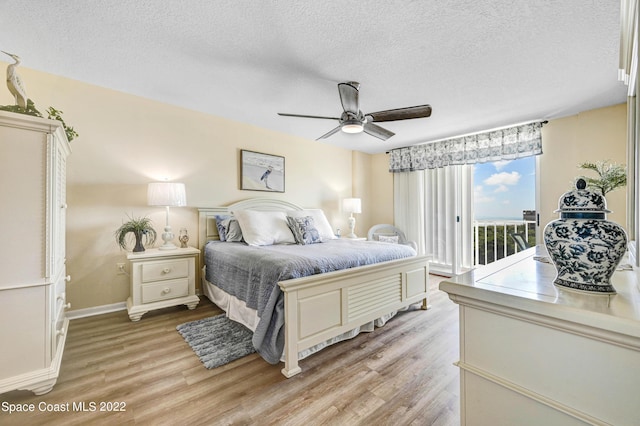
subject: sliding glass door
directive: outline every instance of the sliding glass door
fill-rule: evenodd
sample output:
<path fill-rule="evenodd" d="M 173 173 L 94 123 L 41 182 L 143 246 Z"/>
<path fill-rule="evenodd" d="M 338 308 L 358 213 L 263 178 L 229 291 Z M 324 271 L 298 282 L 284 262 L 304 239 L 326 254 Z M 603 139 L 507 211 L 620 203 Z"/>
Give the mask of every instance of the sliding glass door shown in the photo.
<path fill-rule="evenodd" d="M 430 267 L 432 273 L 449 276 L 459 274 L 479 265 L 486 264 L 521 250 L 510 234 L 522 234 L 529 245 L 536 245 L 539 232 L 537 220 L 538 190 L 537 156 L 524 159 L 473 165 L 456 165 L 424 170 L 394 174 L 395 205 L 394 212 L 396 225 L 403 229 L 409 238 L 416 241 L 420 252 L 431 256 Z"/>

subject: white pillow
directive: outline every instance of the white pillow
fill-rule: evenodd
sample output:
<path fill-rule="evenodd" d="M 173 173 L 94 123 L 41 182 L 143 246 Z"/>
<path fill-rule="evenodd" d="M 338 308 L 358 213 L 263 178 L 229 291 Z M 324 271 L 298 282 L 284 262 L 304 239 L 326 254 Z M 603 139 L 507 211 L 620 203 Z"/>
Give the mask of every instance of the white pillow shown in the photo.
<path fill-rule="evenodd" d="M 294 211 L 287 211 L 287 215 L 293 217 L 302 217 L 309 216 L 313 217 L 314 222 L 315 226 L 319 233 L 322 241 L 326 241 L 328 240 L 337 238 L 334 234 L 334 232 L 326 217 L 324 213 L 321 209 L 304 209 L 306 210 Z"/>
<path fill-rule="evenodd" d="M 244 240 L 248 244 L 254 246 L 260 246 L 278 244 L 295 244 L 295 239 L 288 225 L 285 213 L 280 211 L 237 210 L 233 212 L 240 226 Z"/>

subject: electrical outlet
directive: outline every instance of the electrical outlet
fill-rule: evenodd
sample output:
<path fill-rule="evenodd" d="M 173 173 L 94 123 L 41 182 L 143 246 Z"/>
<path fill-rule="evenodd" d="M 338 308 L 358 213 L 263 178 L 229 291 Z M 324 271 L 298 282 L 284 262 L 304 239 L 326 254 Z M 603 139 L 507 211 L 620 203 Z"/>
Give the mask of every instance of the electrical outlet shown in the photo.
<path fill-rule="evenodd" d="M 125 263 L 116 263 L 118 273 L 117 271 L 117 275 L 126 274 L 125 267 Z"/>

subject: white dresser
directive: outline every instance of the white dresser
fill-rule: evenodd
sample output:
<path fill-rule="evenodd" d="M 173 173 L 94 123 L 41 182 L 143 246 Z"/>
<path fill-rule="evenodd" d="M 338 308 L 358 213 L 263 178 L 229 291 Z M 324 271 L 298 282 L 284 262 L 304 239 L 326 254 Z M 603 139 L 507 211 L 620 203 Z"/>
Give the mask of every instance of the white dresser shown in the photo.
<path fill-rule="evenodd" d="M 547 256 L 543 247 L 536 247 L 441 283 L 440 287 L 460 308 L 460 353 L 461 425 L 576 425 L 580 424 L 613 425 L 639 425 L 640 419 L 640 297 L 636 270 L 617 271 L 611 280 L 618 293 L 612 296 L 588 294 L 557 288 L 552 283 L 556 273 L 553 265 L 533 260 L 534 255 Z"/>
<path fill-rule="evenodd" d="M 65 269 L 66 167 L 66 159 L 70 152 L 69 144 L 61 124 L 57 121 L 0 111 L 0 232 L 2 243 L 0 247 L 0 339 L 2 343 L 0 369 L 0 393 L 18 389 L 32 391 L 38 395 L 49 392 L 57 380 L 68 326 L 65 310 L 69 307 L 65 298 L 65 286 L 68 279 Z"/>

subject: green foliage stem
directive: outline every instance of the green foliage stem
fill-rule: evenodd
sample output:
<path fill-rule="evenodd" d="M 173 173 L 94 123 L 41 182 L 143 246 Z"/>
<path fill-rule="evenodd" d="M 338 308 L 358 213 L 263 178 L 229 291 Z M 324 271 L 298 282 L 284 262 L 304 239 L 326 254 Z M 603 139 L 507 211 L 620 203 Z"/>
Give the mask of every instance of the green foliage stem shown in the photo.
<path fill-rule="evenodd" d="M 55 109 L 55 108 L 50 106 L 47 110 L 49 120 L 50 119 L 54 119 L 60 121 L 62 124 L 69 142 L 79 136 L 77 132 L 71 127 L 67 126 L 65 122 L 62 117 L 63 111 Z"/>
<path fill-rule="evenodd" d="M 602 196 L 618 188 L 626 186 L 627 182 L 627 174 L 625 166 L 610 162 L 609 160 L 605 160 L 594 163 L 590 162 L 585 162 L 579 165 L 579 168 L 596 172 L 599 178 L 583 177 L 587 184 L 587 188 L 598 190 Z"/>

